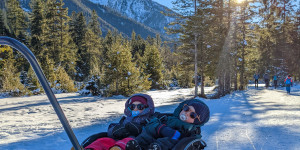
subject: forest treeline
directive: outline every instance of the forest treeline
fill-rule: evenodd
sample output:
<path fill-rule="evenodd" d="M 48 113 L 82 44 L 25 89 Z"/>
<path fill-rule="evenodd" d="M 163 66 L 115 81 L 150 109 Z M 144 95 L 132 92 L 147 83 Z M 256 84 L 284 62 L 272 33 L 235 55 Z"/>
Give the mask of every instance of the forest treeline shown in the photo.
<path fill-rule="evenodd" d="M 68 17 L 68 8 L 64 7 L 63 0 L 31 0 L 31 12 L 27 12 L 22 9 L 18 0 L 5 0 L 5 9 L 0 11 L 0 35 L 12 37 L 20 41 L 30 48 L 35 55 L 50 85 L 54 91 L 67 92 L 74 92 L 80 90 L 86 94 L 107 96 L 120 94 L 127 95 L 151 89 L 166 89 L 170 87 L 195 87 L 194 77 L 195 66 L 195 48 L 198 52 L 197 61 L 197 78 L 200 84 L 200 96 L 205 97 L 204 86 L 211 86 L 217 83 L 218 87 L 218 96 L 222 96 L 234 90 L 243 90 L 256 72 L 273 74 L 283 78 L 288 74 L 292 74 L 296 79 L 300 77 L 299 22 L 299 9 L 292 1 L 280 0 L 268 2 L 264 1 L 245 1 L 239 4 L 232 0 L 207 0 L 187 1 L 175 0 L 173 9 L 177 12 L 177 22 L 172 22 L 166 30 L 171 34 L 176 34 L 180 37 L 174 41 L 162 41 L 159 35 L 144 39 L 133 31 L 131 37 L 127 37 L 116 31 L 108 31 L 107 35 L 102 35 L 102 30 L 95 10 L 90 17 L 81 12 L 77 13 L 73 12 Z M 15 96 L 38 94 L 43 91 L 30 65 L 21 54 L 6 46 L 1 46 L 0 51 L 0 89 L 2 93 Z"/>

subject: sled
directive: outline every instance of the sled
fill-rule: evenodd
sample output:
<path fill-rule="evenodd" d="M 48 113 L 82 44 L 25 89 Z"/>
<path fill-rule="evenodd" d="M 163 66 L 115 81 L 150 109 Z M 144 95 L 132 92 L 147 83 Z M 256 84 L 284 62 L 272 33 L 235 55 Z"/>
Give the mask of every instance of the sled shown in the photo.
<path fill-rule="evenodd" d="M 88 146 L 91 143 L 99 138 L 103 137 L 107 137 L 107 132 L 98 133 L 90 136 L 81 143 L 83 144 L 80 145 L 73 131 L 56 98 L 48 83 L 46 78 L 39 65 L 36 58 L 32 52 L 25 45 L 18 41 L 12 38 L 3 36 L 0 36 L 0 45 L 6 45 L 11 47 L 17 50 L 24 55 L 32 67 L 49 100 L 57 115 L 59 119 L 73 146 L 72 150 L 73 149 L 78 150 L 84 150 L 84 147 Z M 192 137 L 188 137 L 180 140 L 180 142 L 176 144 L 174 148 L 171 150 L 200 150 L 204 149 L 205 146 L 206 148 L 206 143 L 200 138 Z"/>
<path fill-rule="evenodd" d="M 175 147 L 171 150 L 202 150 L 207 146 L 205 142 L 200 138 L 192 137 L 187 137 L 182 139 L 174 146 Z M 84 140 L 81 144 L 82 147 L 86 147 L 90 144 L 96 140 L 100 138 L 107 137 L 107 132 L 102 132 L 90 136 Z"/>
<path fill-rule="evenodd" d="M 204 150 L 204 148 L 208 145 L 202 139 L 198 137 L 193 136 L 191 137 L 186 137 L 182 139 L 176 144 L 172 150 Z M 107 132 L 99 132 L 101 133 L 94 134 L 85 139 L 81 144 L 82 147 L 84 148 L 91 144 L 93 142 L 100 138 L 107 137 L 108 137 Z M 158 112 L 153 115 L 159 114 L 160 117 L 170 116 L 173 114 L 169 113 L 160 113 Z M 201 128 L 199 132 L 198 134 L 201 134 Z"/>

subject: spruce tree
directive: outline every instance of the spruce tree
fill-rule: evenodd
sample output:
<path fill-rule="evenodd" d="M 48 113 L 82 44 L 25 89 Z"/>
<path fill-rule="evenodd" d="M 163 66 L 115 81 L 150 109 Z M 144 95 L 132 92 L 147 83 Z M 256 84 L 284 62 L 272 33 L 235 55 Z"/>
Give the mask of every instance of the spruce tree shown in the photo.
<path fill-rule="evenodd" d="M 131 44 L 131 52 L 134 59 L 136 60 L 137 59 L 136 57 L 138 53 L 140 55 L 138 56 L 143 56 L 144 54 L 145 49 L 146 45 L 145 41 L 143 40 L 145 39 L 141 39 L 143 38 L 139 35 L 136 36 L 136 34 L 133 30 L 132 32 L 131 39 L 132 37 Z"/>
<path fill-rule="evenodd" d="M 163 71 L 162 64 L 162 59 L 160 55 L 160 53 L 156 45 L 152 45 L 148 44 L 146 47 L 144 56 L 143 57 L 143 61 L 145 65 L 144 72 L 149 75 L 152 82 L 151 88 L 162 88 L 161 85 L 163 76 L 162 75 L 162 69 Z"/>
<path fill-rule="evenodd" d="M 89 58 L 90 64 L 90 69 L 89 74 L 92 75 L 97 75 L 99 76 L 101 72 L 101 70 L 103 70 L 104 65 L 102 65 L 101 60 L 104 60 L 103 52 L 103 48 L 102 44 L 103 40 L 101 36 L 102 34 L 102 32 L 100 28 L 100 24 L 98 20 L 99 17 L 98 16 L 95 10 L 93 10 L 92 17 L 88 25 L 88 29 L 89 28 L 86 34 L 85 38 L 87 42 L 87 47 L 90 59 Z"/>
<path fill-rule="evenodd" d="M 62 0 L 58 2 L 52 0 L 48 0 L 47 5 L 48 6 L 47 15 L 48 27 L 50 30 L 48 38 L 49 42 L 48 42 L 50 54 L 50 59 L 53 59 L 55 63 L 55 66 L 62 66 L 70 76 L 74 77 L 75 75 L 76 56 L 77 49 L 75 44 L 72 39 L 69 27 L 70 16 L 69 18 L 68 13 L 68 8 L 63 8 L 64 4 Z"/>
<path fill-rule="evenodd" d="M 89 73 L 90 69 L 90 61 L 88 61 L 90 55 L 88 54 L 87 50 L 88 50 L 86 46 L 87 46 L 86 39 L 85 39 L 87 31 L 88 31 L 87 28 L 86 20 L 82 12 L 78 14 L 77 14 L 74 27 L 72 27 L 72 31 L 75 33 L 72 33 L 72 37 L 78 49 L 77 54 L 78 58 L 76 62 L 76 72 L 77 70 L 76 80 L 81 81 L 88 78 Z"/>
<path fill-rule="evenodd" d="M 100 63 L 101 58 L 101 54 L 102 50 L 100 38 L 100 37 L 95 34 L 91 29 L 88 29 L 85 36 L 85 46 L 84 44 L 86 54 L 84 54 L 80 55 L 84 57 L 81 57 L 86 59 L 84 61 L 86 62 L 89 69 L 88 74 L 91 76 L 99 76 L 101 72 L 101 66 L 100 68 L 101 62 Z"/>
<path fill-rule="evenodd" d="M 179 60 L 177 55 L 174 51 L 173 53 L 170 48 L 166 42 L 164 42 L 163 47 L 162 45 L 160 53 L 162 58 L 162 63 L 164 67 L 163 76 L 164 77 L 163 80 L 165 86 L 169 86 L 169 84 L 173 84 L 172 82 L 174 78 L 174 76 L 172 74 L 175 65 L 179 63 Z M 177 85 L 179 84 L 175 83 L 173 86 L 176 84 Z"/>
<path fill-rule="evenodd" d="M 0 36 L 3 36 L 8 35 L 8 30 L 5 24 L 4 19 L 3 12 L 4 11 L 0 10 Z"/>
<path fill-rule="evenodd" d="M 181 19 L 178 19 L 170 24 L 172 25 L 168 30 L 168 32 L 174 34 L 180 34 L 179 42 L 181 43 L 178 50 L 179 54 L 190 58 L 187 65 L 192 64 L 194 65 L 194 73 L 195 78 L 201 76 L 201 80 L 196 82 L 201 82 L 201 96 L 205 96 L 204 91 L 204 79 L 206 75 L 212 78 L 215 78 L 216 65 L 218 62 L 218 55 L 222 48 L 224 41 L 225 34 L 226 28 L 224 16 L 224 1 L 185 1 L 177 0 L 173 3 L 175 4 L 175 9 L 180 13 L 176 16 Z M 190 68 L 188 67 L 184 67 L 185 69 Z M 198 75 L 195 75 L 196 71 Z M 196 87 L 195 90 L 199 90 Z"/>
<path fill-rule="evenodd" d="M 102 65 L 105 65 L 108 60 L 108 51 L 112 50 L 111 49 L 111 47 L 114 41 L 113 42 L 113 37 L 111 36 L 113 36 L 111 31 L 109 30 L 106 35 L 104 39 L 102 44 L 103 46 L 103 50 L 101 59 L 102 59 L 101 61 Z"/>
<path fill-rule="evenodd" d="M 33 69 L 31 68 L 33 67 L 30 67 L 27 73 L 27 79 L 28 83 L 27 87 L 31 92 L 32 94 L 36 95 L 44 92 L 43 88 L 38 79 Z M 53 85 L 52 83 L 51 86 Z"/>
<path fill-rule="evenodd" d="M 9 33 L 10 37 L 17 39 L 19 41 L 24 44 L 28 46 L 29 45 L 28 40 L 27 34 L 28 26 L 27 27 L 28 18 L 25 17 L 25 13 L 23 9 L 21 8 L 20 3 L 18 0 L 7 0 L 6 3 L 6 8 L 7 25 L 9 29 Z M 14 55 L 16 60 L 18 63 L 15 64 L 18 71 L 24 70 L 24 69 L 28 68 L 28 64 L 25 58 L 19 53 L 16 52 L 18 51 L 14 51 Z"/>
<path fill-rule="evenodd" d="M 130 46 L 128 42 L 126 41 L 122 41 L 122 36 L 120 35 L 116 37 L 116 41 L 112 43 L 111 49 L 107 52 L 107 57 L 108 57 L 105 71 L 105 75 L 104 79 L 106 80 L 105 83 L 110 86 L 108 86 L 108 95 L 116 95 L 120 94 L 129 95 L 144 90 L 148 90 L 150 87 L 150 82 L 147 80 L 149 76 L 140 76 L 139 70 L 135 67 L 135 63 L 132 62 L 132 56 L 130 50 Z"/>
<path fill-rule="evenodd" d="M 52 48 L 51 42 L 53 40 L 52 31 L 50 30 L 49 21 L 49 10 L 46 9 L 45 4 L 49 5 L 49 0 L 46 4 L 45 1 L 39 0 L 34 0 L 31 4 L 32 10 L 31 19 L 30 17 L 31 23 L 31 38 L 30 42 L 31 48 L 41 66 L 42 69 L 47 79 L 52 87 L 53 87 L 55 79 L 54 66 L 53 61 L 53 57 L 51 57 L 51 51 L 53 51 L 53 46 Z M 40 86 L 36 81 L 34 73 L 30 71 L 28 71 L 30 83 L 32 87 L 33 88 L 30 89 L 35 90 L 34 88 L 40 88 Z M 37 94 L 40 92 L 36 93 Z"/>
<path fill-rule="evenodd" d="M 0 48 L 1 55 L 5 56 L 4 59 L 1 60 L 0 71 L 1 82 L 2 92 L 6 92 L 10 94 L 8 95 L 14 96 L 18 96 L 25 95 L 26 89 L 22 83 L 21 85 L 20 78 L 20 73 L 17 72 L 17 68 L 15 66 L 15 60 L 13 57 L 13 53 L 12 48 L 8 47 L 9 46 L 5 46 Z"/>
<path fill-rule="evenodd" d="M 92 31 L 94 33 L 99 37 L 103 36 L 102 35 L 102 32 L 100 26 L 100 22 L 98 20 L 99 16 L 98 16 L 96 11 L 94 10 L 93 9 L 92 14 L 91 20 L 90 22 L 88 26 L 89 26 L 89 27 Z"/>
<path fill-rule="evenodd" d="M 34 0 L 36 1 L 32 1 L 32 12 L 30 20 L 31 20 L 31 27 L 30 25 L 31 33 L 31 38 L 30 43 L 31 49 L 37 58 L 39 62 L 41 62 L 45 60 L 43 57 L 49 53 L 45 52 L 48 49 L 45 47 L 47 36 L 46 38 L 46 33 L 45 33 L 48 29 L 46 25 L 46 21 L 44 15 L 44 11 L 43 4 L 41 0 Z"/>
<path fill-rule="evenodd" d="M 74 82 L 70 77 L 62 66 L 59 66 L 56 70 L 55 72 L 57 77 L 56 83 L 56 87 L 57 89 L 62 91 L 63 92 L 67 93 L 68 92 L 75 92 L 78 90 L 75 87 Z"/>
<path fill-rule="evenodd" d="M 24 43 L 25 42 L 25 38 L 26 37 L 21 37 L 26 35 L 25 33 L 27 26 L 25 21 L 25 15 L 23 9 L 22 9 L 18 0 L 7 0 L 7 13 L 8 27 L 10 28 L 10 32 L 13 36 L 13 37 L 18 39 L 20 41 Z"/>

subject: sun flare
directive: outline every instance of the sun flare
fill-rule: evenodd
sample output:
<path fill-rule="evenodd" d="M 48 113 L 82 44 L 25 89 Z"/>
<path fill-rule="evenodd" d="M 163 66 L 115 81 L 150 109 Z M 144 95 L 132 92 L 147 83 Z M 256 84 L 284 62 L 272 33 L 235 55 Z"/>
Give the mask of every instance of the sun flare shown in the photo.
<path fill-rule="evenodd" d="M 246 0 L 244 0 L 236 0 L 238 4 L 239 3 L 244 3 L 242 2 Z"/>

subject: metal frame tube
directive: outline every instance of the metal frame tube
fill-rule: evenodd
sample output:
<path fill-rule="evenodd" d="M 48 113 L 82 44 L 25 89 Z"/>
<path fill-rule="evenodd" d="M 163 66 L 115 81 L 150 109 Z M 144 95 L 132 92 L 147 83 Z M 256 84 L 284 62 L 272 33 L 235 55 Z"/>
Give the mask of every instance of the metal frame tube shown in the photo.
<path fill-rule="evenodd" d="M 25 45 L 18 41 L 12 38 L 8 37 L 0 36 L 0 45 L 7 45 L 17 50 L 22 53 L 29 62 L 31 65 L 39 80 L 39 81 L 44 89 L 46 94 L 56 113 L 67 134 L 75 149 L 76 150 L 83 150 L 83 149 L 80 145 L 73 131 L 58 102 L 49 85 L 46 79 L 44 74 L 41 69 L 34 55 Z"/>

